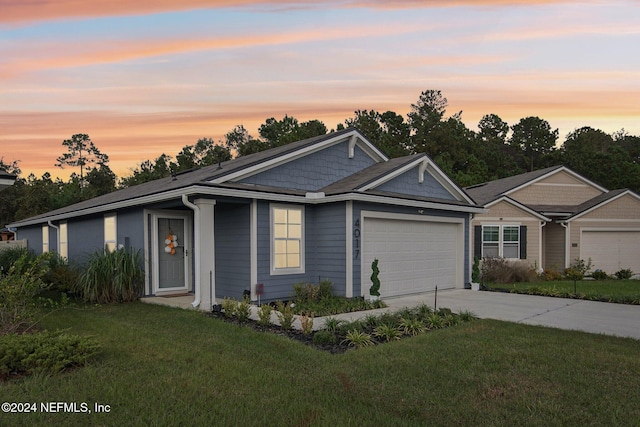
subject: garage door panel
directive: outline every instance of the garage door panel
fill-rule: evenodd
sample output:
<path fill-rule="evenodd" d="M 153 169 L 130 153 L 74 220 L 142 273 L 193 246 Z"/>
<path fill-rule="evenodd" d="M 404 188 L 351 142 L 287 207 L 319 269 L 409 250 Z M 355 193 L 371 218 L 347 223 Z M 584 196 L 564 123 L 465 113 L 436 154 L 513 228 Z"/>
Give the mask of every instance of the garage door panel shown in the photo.
<path fill-rule="evenodd" d="M 594 269 L 600 269 L 610 274 L 623 269 L 630 269 L 635 272 L 640 272 L 640 230 L 636 231 L 631 230 L 619 231 L 590 231 L 582 231 L 581 244 L 581 258 L 587 260 L 591 258 Z"/>
<path fill-rule="evenodd" d="M 371 263 L 376 257 L 379 261 L 381 292 L 382 297 L 395 296 L 430 291 L 437 286 L 441 289 L 455 287 L 456 274 L 460 248 L 458 228 L 461 224 L 451 223 L 373 218 L 365 218 L 363 226 L 363 283 L 367 292 L 368 290 Z"/>

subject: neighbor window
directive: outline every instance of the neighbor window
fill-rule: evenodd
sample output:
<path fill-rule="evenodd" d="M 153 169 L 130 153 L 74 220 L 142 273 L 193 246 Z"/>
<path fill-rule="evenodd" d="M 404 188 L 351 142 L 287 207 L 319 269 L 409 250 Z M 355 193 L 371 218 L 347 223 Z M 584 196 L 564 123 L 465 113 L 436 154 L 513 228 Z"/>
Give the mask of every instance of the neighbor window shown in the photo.
<path fill-rule="evenodd" d="M 491 225 L 482 227 L 482 257 L 498 257 L 516 259 L 520 257 L 520 226 L 495 226 Z"/>
<path fill-rule="evenodd" d="M 42 228 L 42 252 L 44 253 L 49 252 L 49 228 L 47 225 L 43 225 Z"/>
<path fill-rule="evenodd" d="M 64 258 L 68 258 L 68 230 L 66 221 L 59 224 L 59 243 L 58 241 L 59 249 L 59 255 Z"/>
<path fill-rule="evenodd" d="M 117 217 L 115 213 L 111 214 L 104 215 L 104 244 L 106 249 L 113 252 L 116 248 L 117 242 L 117 231 L 116 229 Z"/>
<path fill-rule="evenodd" d="M 289 274 L 304 273 L 304 208 L 296 206 L 271 205 L 271 261 L 273 274 Z"/>

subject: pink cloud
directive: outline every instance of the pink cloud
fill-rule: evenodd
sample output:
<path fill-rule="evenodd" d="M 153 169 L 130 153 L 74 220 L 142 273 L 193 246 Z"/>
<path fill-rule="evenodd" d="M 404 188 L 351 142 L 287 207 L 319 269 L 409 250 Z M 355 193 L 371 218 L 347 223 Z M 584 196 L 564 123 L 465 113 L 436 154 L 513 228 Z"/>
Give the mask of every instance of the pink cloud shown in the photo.
<path fill-rule="evenodd" d="M 309 8 L 368 8 L 391 9 L 470 6 L 475 7 L 526 6 L 577 2 L 570 0 L 454 0 L 445 2 L 438 0 L 400 0 L 396 1 L 378 0 L 364 2 L 356 0 L 336 0 L 324 2 L 285 0 L 270 1 L 264 0 L 140 0 L 136 1 L 124 0 L 96 0 L 88 1 L 66 0 L 42 0 L 36 1 L 0 0 L 0 23 L 21 23 L 35 21 L 84 18 L 89 17 L 135 15 L 207 8 L 238 8 L 247 7 L 276 9 L 274 10 Z"/>

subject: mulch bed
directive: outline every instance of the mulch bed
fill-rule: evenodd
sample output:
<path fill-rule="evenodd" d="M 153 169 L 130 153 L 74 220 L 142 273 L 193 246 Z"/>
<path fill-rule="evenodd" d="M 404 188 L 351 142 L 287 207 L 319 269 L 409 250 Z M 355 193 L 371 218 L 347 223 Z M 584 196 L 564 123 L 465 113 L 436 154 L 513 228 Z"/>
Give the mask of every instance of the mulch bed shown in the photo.
<path fill-rule="evenodd" d="M 310 334 L 305 334 L 298 330 L 293 329 L 287 330 L 275 325 L 265 326 L 260 324 L 256 321 L 250 319 L 245 322 L 240 322 L 235 316 L 227 317 L 222 313 L 218 312 L 207 313 L 210 317 L 238 325 L 242 327 L 249 327 L 259 332 L 270 333 L 286 337 L 290 339 L 295 340 L 319 350 L 326 351 L 332 354 L 339 354 L 344 352 L 351 348 L 346 344 L 340 344 L 341 339 L 337 337 L 337 342 L 334 344 L 321 345 L 314 342 L 315 331 Z"/>

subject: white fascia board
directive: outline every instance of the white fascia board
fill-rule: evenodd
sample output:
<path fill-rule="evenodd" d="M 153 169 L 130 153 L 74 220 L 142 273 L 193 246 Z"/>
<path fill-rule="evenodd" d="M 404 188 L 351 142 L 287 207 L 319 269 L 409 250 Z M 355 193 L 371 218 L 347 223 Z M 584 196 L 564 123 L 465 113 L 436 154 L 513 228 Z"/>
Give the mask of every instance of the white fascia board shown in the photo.
<path fill-rule="evenodd" d="M 630 195 L 640 201 L 640 196 L 629 190 L 627 190 L 611 198 L 603 201 L 592 207 L 569 218 L 564 221 L 566 222 L 570 222 L 579 218 L 597 209 L 618 199 L 626 195 Z M 623 219 L 619 221 L 624 221 Z"/>
<path fill-rule="evenodd" d="M 486 208 L 490 208 L 496 204 L 503 201 L 512 205 L 517 208 L 522 210 L 534 216 L 539 219 L 547 222 L 551 222 L 551 219 L 528 207 L 507 196 L 503 196 L 490 202 L 485 205 Z"/>
<path fill-rule="evenodd" d="M 349 140 L 353 137 L 357 138 L 356 144 L 376 162 L 386 161 L 388 158 L 368 141 L 362 137 L 362 135 L 354 129 L 353 131 L 316 143 L 282 155 L 250 167 L 244 168 L 240 170 L 209 181 L 211 183 L 218 184 L 230 181 L 237 181 L 291 161 L 319 151 L 333 145 Z M 346 151 L 345 156 L 350 155 Z"/>
<path fill-rule="evenodd" d="M 360 187 L 355 190 L 363 192 L 375 188 L 408 171 L 414 168 L 420 164 L 426 162 L 426 157 L 420 157 L 409 163 L 397 169 L 392 171 L 377 179 L 371 182 Z"/>
<path fill-rule="evenodd" d="M 557 173 L 561 172 L 565 172 L 577 179 L 587 184 L 604 193 L 608 193 L 607 189 L 593 182 L 571 170 L 564 166 L 559 168 L 551 171 L 539 177 L 507 191 L 503 194 L 507 195 L 545 179 Z"/>
<path fill-rule="evenodd" d="M 7 187 L 13 185 L 15 181 L 15 179 L 4 178 L 0 178 L 0 187 L 4 187 L 5 186 Z"/>

